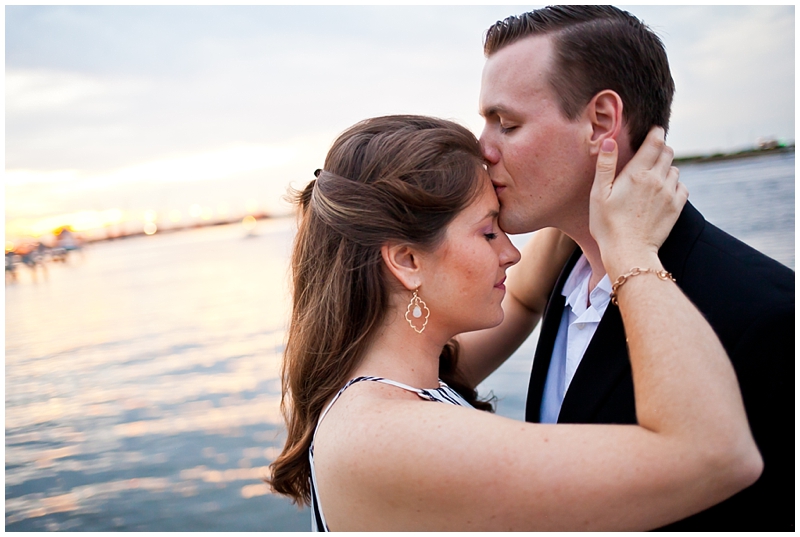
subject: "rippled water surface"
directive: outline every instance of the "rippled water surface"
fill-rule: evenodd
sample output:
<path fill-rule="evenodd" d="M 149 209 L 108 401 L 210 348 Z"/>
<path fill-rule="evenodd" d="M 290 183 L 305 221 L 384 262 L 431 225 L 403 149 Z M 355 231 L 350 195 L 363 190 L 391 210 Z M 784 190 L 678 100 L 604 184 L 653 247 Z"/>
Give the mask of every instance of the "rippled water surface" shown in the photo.
<path fill-rule="evenodd" d="M 6 284 L 6 435 L 6 530 L 62 530 L 85 531 L 136 530 L 308 531 L 309 513 L 270 493 L 261 480 L 283 442 L 278 376 L 287 312 L 287 262 L 293 227 L 291 220 L 260 222 L 256 235 L 248 238 L 239 226 L 226 226 L 96 244 L 64 265 L 49 265 L 46 277 L 40 274 L 36 281 L 23 269 L 17 283 Z M 716 163 L 681 166 L 681 178 L 690 188 L 690 199 L 710 221 L 794 269 L 794 154 Z M 536 336 L 535 332 L 517 353 L 479 388 L 499 396 L 499 414 L 521 419 Z M 520 245 L 526 237 L 513 238 Z"/>

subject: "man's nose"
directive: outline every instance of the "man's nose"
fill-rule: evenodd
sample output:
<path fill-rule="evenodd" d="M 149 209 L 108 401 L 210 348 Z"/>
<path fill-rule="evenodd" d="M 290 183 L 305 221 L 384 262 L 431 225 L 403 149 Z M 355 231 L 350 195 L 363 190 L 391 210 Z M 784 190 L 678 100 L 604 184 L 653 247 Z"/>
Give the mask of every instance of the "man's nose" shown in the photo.
<path fill-rule="evenodd" d="M 479 140 L 482 153 L 485 160 L 491 165 L 497 164 L 499 160 L 500 154 L 494 143 L 492 143 L 489 135 L 487 135 L 485 128 Z"/>

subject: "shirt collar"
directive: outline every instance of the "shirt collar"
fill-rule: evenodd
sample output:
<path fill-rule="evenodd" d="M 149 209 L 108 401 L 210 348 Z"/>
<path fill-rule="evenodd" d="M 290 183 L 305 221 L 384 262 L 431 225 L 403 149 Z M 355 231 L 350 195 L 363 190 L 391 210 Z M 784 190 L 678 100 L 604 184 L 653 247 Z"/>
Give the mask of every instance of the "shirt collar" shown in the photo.
<path fill-rule="evenodd" d="M 566 297 L 566 304 L 571 307 L 576 315 L 580 316 L 589 308 L 596 310 L 601 316 L 610 299 L 611 283 L 606 273 L 594 289 L 589 294 L 587 285 L 592 274 L 592 270 L 587 258 L 582 254 L 567 279 L 562 289 L 562 295 Z M 587 293 L 589 305 L 587 307 Z"/>

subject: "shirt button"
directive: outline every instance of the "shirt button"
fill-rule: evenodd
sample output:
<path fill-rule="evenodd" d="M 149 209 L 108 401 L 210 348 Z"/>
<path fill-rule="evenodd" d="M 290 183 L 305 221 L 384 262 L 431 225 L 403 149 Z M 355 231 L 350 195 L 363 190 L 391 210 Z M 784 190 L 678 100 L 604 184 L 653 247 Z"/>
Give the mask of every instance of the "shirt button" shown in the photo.
<path fill-rule="evenodd" d="M 578 322 L 577 327 L 579 330 L 583 330 L 585 327 L 585 323 L 579 323 Z"/>

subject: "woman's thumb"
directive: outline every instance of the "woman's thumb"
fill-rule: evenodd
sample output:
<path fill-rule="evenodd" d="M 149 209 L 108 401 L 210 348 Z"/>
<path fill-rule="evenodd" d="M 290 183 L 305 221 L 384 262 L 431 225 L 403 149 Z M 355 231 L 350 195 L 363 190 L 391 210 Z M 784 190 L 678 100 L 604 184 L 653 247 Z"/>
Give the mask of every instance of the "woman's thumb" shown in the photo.
<path fill-rule="evenodd" d="M 609 138 L 602 142 L 598 156 L 596 166 L 596 172 L 594 182 L 594 188 L 598 188 L 602 190 L 610 189 L 615 177 L 618 151 L 616 141 Z"/>

